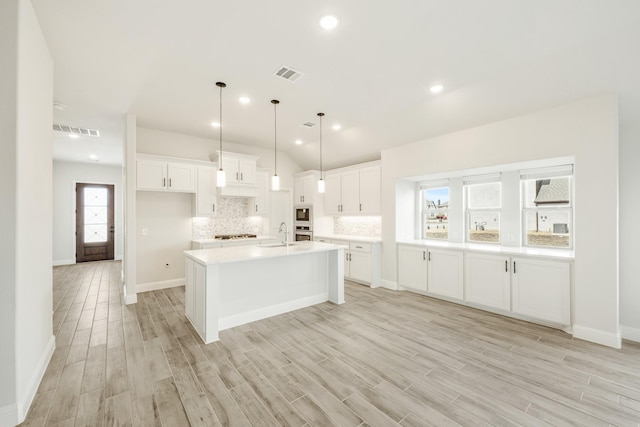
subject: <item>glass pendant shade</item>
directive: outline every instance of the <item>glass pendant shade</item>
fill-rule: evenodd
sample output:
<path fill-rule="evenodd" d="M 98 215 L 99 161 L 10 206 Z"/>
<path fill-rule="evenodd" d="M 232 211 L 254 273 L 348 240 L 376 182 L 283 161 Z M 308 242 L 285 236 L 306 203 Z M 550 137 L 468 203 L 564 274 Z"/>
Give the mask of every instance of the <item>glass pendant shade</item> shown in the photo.
<path fill-rule="evenodd" d="M 226 185 L 226 175 L 223 169 L 221 168 L 217 171 L 216 178 L 216 186 L 219 187 L 225 187 Z"/>
<path fill-rule="evenodd" d="M 321 179 L 317 181 L 318 187 L 318 193 L 325 193 L 325 181 L 322 179 Z"/>
<path fill-rule="evenodd" d="M 271 178 L 271 187 L 272 191 L 279 191 L 280 189 L 280 179 L 278 175 L 273 175 Z"/>

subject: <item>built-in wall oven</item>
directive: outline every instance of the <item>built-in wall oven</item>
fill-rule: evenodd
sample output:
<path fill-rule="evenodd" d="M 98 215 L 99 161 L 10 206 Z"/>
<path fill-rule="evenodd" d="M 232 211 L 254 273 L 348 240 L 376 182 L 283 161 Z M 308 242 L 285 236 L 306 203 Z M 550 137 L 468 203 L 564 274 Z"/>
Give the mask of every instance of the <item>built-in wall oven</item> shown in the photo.
<path fill-rule="evenodd" d="M 296 225 L 295 228 L 295 241 L 312 241 L 313 239 L 313 232 L 311 226 Z"/>

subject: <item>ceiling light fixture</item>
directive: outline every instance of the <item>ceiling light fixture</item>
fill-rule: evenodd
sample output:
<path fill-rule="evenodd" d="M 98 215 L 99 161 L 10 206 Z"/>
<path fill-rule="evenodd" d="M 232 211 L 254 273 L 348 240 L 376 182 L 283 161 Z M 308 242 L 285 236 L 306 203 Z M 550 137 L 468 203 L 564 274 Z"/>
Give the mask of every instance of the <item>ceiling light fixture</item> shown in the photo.
<path fill-rule="evenodd" d="M 277 174 L 277 105 L 279 104 L 279 100 L 271 100 L 271 102 L 274 106 L 274 175 L 272 176 L 271 183 L 272 191 L 280 191 L 280 182 L 279 178 Z"/>
<path fill-rule="evenodd" d="M 60 110 L 64 110 L 66 107 L 66 105 L 60 102 L 56 101 L 54 101 L 53 106 L 55 109 Z"/>
<path fill-rule="evenodd" d="M 296 141 L 295 139 L 295 144 L 298 145 L 302 145 L 303 143 L 303 141 L 299 139 L 297 139 Z"/>
<path fill-rule="evenodd" d="M 325 191 L 325 181 L 323 180 L 323 176 L 322 153 L 322 119 L 324 115 L 325 114 L 321 112 L 316 114 L 318 115 L 320 121 L 319 125 L 320 131 L 320 178 L 318 182 L 318 193 L 324 193 Z"/>
<path fill-rule="evenodd" d="M 245 96 L 241 96 L 240 98 L 239 96 L 239 102 L 242 104 L 246 104 L 250 103 L 250 98 L 249 98 Z"/>
<path fill-rule="evenodd" d="M 431 93 L 436 94 L 440 93 L 443 91 L 444 87 L 442 84 L 436 84 L 432 86 L 429 89 Z"/>
<path fill-rule="evenodd" d="M 333 131 L 334 130 L 337 131 L 341 129 L 341 125 L 338 123 L 337 123 L 332 126 Z"/>
<path fill-rule="evenodd" d="M 222 82 L 216 82 L 216 86 L 220 87 L 219 94 L 219 156 L 219 169 L 216 175 L 216 187 L 226 187 L 226 176 L 222 166 L 222 160 L 223 156 L 222 147 L 222 89 L 226 87 L 226 84 Z"/>
<path fill-rule="evenodd" d="M 81 136 L 76 134 L 75 134 L 71 134 L 68 136 L 72 139 L 77 139 Z"/>
<path fill-rule="evenodd" d="M 331 30 L 337 27 L 338 23 L 338 19 L 335 16 L 331 15 L 325 15 L 327 16 L 323 16 L 320 20 L 319 23 L 322 28 L 326 30 Z"/>

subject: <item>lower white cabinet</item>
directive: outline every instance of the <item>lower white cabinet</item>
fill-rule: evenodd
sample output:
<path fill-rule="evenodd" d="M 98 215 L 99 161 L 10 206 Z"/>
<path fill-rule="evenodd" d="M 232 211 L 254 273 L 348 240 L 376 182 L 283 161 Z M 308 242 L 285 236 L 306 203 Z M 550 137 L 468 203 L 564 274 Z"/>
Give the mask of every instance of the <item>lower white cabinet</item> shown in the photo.
<path fill-rule="evenodd" d="M 381 273 L 380 271 L 381 259 L 381 243 L 377 242 L 374 243 L 368 242 L 330 239 L 322 237 L 314 237 L 315 241 L 330 243 L 344 246 L 344 278 L 361 283 L 368 284 L 374 287 L 379 286 Z"/>
<path fill-rule="evenodd" d="M 463 299 L 463 253 L 459 251 L 453 251 L 437 249 L 428 249 L 427 255 L 428 269 L 427 289 L 429 293 L 457 299 Z"/>
<path fill-rule="evenodd" d="M 415 289 L 426 292 L 427 290 L 427 249 L 418 247 L 400 245 L 398 248 L 398 284 L 403 287 Z"/>
<path fill-rule="evenodd" d="M 189 259 L 185 259 L 185 313 L 198 333 L 204 338 L 205 334 L 206 316 L 205 308 L 206 294 L 206 272 L 205 267 Z"/>
<path fill-rule="evenodd" d="M 471 252 L 466 254 L 464 264 L 465 300 L 474 303 L 503 310 L 511 310 L 511 296 L 510 259 L 508 256 L 491 255 Z"/>
<path fill-rule="evenodd" d="M 513 312 L 540 319 L 567 325 L 571 323 L 570 306 L 570 265 L 566 262 L 553 261 L 519 257 L 511 259 L 512 275 Z"/>

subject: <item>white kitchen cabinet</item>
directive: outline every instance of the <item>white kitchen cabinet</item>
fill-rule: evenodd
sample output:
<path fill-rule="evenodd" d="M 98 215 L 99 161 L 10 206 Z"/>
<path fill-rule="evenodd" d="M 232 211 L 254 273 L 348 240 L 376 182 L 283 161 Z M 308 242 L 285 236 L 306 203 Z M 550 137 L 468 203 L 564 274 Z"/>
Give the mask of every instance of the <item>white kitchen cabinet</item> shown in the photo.
<path fill-rule="evenodd" d="M 353 242 L 349 242 L 349 273 L 347 277 L 360 282 L 368 283 L 372 283 L 372 244 Z"/>
<path fill-rule="evenodd" d="M 216 216 L 217 212 L 217 205 L 216 184 L 215 180 L 217 168 L 213 167 L 199 166 L 197 168 L 197 183 L 195 199 L 194 216 L 201 217 L 207 216 L 210 217 Z"/>
<path fill-rule="evenodd" d="M 427 285 L 427 271 L 428 267 L 427 256 L 427 248 L 417 247 L 412 246 L 398 245 L 398 283 L 401 287 L 414 289 L 426 292 L 428 290 Z"/>
<path fill-rule="evenodd" d="M 206 281 L 205 267 L 189 259 L 185 259 L 185 313 L 200 336 L 204 339 L 205 335 L 206 315 L 205 307 Z"/>
<path fill-rule="evenodd" d="M 306 204 L 313 205 L 315 201 L 315 197 L 317 192 L 317 180 L 316 176 L 312 174 L 313 175 L 308 175 L 296 177 L 294 181 L 294 205 Z"/>
<path fill-rule="evenodd" d="M 258 157 L 241 154 L 225 152 L 222 152 L 222 167 L 225 173 L 227 184 L 241 184 L 256 185 L 256 169 Z"/>
<path fill-rule="evenodd" d="M 512 312 L 561 324 L 567 325 L 571 324 L 570 301 L 571 288 L 570 275 L 570 266 L 569 262 L 542 260 L 533 258 L 513 257 L 511 261 L 511 268 L 513 303 Z"/>
<path fill-rule="evenodd" d="M 510 257 L 506 256 L 477 253 L 470 252 L 465 254 L 464 262 L 465 266 L 464 283 L 465 281 L 465 300 L 469 302 L 478 304 L 507 311 L 511 309 L 511 289 L 510 264 Z"/>
<path fill-rule="evenodd" d="M 463 253 L 459 251 L 455 251 L 436 249 L 428 249 L 427 256 L 428 266 L 427 291 L 433 294 L 462 300 L 463 296 Z"/>
<path fill-rule="evenodd" d="M 144 158 L 138 158 L 136 164 L 136 181 L 138 190 L 161 191 L 186 192 L 192 193 L 196 192 L 196 169 L 194 165 L 190 164 L 176 163 L 159 160 Z"/>
<path fill-rule="evenodd" d="M 362 214 L 375 215 L 380 215 L 380 165 L 372 166 L 338 172 L 329 172 L 326 176 L 325 210 L 327 214 L 340 215 L 358 215 Z"/>
<path fill-rule="evenodd" d="M 269 175 L 267 172 L 260 171 L 256 173 L 257 196 L 250 199 L 250 203 L 248 205 L 248 216 L 266 216 L 269 212 L 268 206 L 269 186 Z"/>

